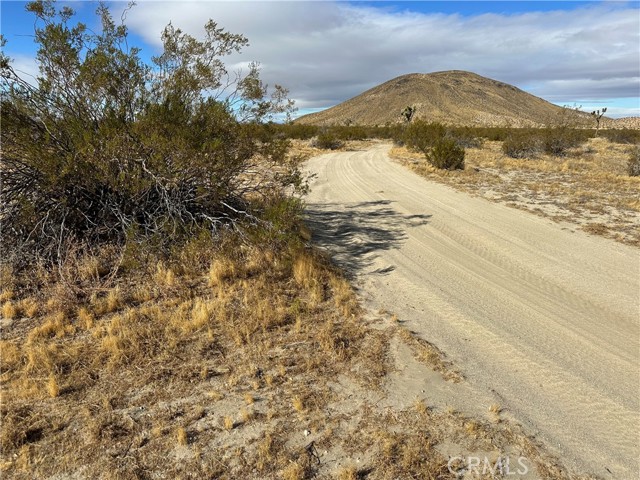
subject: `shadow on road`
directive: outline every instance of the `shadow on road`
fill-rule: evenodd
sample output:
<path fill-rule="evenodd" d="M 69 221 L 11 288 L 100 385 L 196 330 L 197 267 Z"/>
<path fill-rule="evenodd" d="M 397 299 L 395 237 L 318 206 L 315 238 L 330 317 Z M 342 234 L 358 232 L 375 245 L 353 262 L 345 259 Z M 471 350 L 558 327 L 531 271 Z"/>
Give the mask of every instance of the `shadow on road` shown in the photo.
<path fill-rule="evenodd" d="M 352 274 L 361 273 L 372 264 L 378 251 L 398 249 L 407 238 L 406 229 L 426 225 L 431 215 L 404 215 L 394 210 L 389 200 L 376 201 L 339 204 L 308 204 L 306 210 L 306 223 L 311 230 L 314 243 L 324 249 L 330 251 L 335 262 Z M 393 270 L 392 266 L 375 271 L 380 274 L 388 273 Z"/>

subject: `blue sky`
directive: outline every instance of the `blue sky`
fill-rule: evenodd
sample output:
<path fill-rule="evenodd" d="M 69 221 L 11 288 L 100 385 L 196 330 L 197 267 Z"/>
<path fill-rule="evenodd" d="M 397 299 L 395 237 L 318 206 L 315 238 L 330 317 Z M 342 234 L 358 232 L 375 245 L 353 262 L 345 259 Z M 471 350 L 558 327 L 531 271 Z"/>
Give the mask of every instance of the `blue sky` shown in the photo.
<path fill-rule="evenodd" d="M 251 61 L 261 62 L 263 79 L 270 84 L 279 83 L 288 88 L 302 114 L 332 106 L 398 75 L 454 69 L 470 71 L 511 84 L 559 105 L 581 105 L 586 111 L 607 106 L 612 116 L 640 116 L 640 2 L 584 1 L 503 2 L 457 1 L 442 2 L 300 1 L 225 2 L 217 1 L 142 1 L 128 13 L 126 22 L 130 29 L 130 44 L 141 45 L 145 59 L 158 52 L 161 29 L 169 22 L 196 36 L 201 35 L 204 24 L 209 17 L 229 31 L 246 35 L 251 43 L 242 54 L 229 57 L 227 62 L 232 69 L 243 69 Z M 14 65 L 26 73 L 35 74 L 32 15 L 24 11 L 25 2 L 1 1 L 1 31 L 8 41 L 5 51 L 15 59 Z M 77 11 L 76 19 L 97 27 L 95 15 L 96 1 L 58 2 L 59 6 L 69 4 Z M 117 20 L 126 2 L 107 2 Z"/>

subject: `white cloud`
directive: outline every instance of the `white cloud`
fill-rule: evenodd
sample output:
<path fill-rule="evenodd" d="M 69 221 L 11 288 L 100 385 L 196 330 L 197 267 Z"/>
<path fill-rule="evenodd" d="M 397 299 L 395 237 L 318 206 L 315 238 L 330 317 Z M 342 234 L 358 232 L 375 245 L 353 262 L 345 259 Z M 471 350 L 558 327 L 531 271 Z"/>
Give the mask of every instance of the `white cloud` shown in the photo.
<path fill-rule="evenodd" d="M 640 17 L 637 9 L 612 7 L 604 3 L 568 11 L 539 12 L 507 15 L 489 14 L 467 17 L 457 15 L 400 13 L 362 5 L 325 2 L 143 2 L 129 13 L 127 20 L 130 27 L 149 42 L 158 45 L 160 31 L 171 20 L 175 26 L 195 35 L 201 35 L 204 23 L 210 18 L 229 31 L 246 35 L 251 43 L 241 57 L 233 56 L 230 63 L 256 59 L 263 67 L 263 77 L 269 84 L 280 83 L 287 87 L 300 108 L 319 108 L 334 105 L 396 76 L 413 72 L 427 72 L 452 69 L 467 70 L 513 84 L 551 101 L 611 97 L 638 97 L 640 65 Z"/>
<path fill-rule="evenodd" d="M 640 116 L 640 107 L 636 108 L 612 107 L 607 107 L 606 117 L 619 118 L 636 116 Z M 582 110 L 588 112 L 600 109 L 602 108 L 602 102 L 590 106 L 588 105 L 583 106 Z"/>
<path fill-rule="evenodd" d="M 11 65 L 17 74 L 25 81 L 33 85 L 37 85 L 37 77 L 39 74 L 39 69 L 35 58 L 32 56 L 21 54 L 10 54 L 8 55 L 12 60 Z"/>

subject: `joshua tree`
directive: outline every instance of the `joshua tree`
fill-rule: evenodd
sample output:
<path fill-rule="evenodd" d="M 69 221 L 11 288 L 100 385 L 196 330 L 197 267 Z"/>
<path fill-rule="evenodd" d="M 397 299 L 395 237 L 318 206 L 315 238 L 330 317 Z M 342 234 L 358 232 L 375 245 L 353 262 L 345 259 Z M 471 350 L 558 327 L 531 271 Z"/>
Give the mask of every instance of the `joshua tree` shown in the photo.
<path fill-rule="evenodd" d="M 415 114 L 416 108 L 411 106 L 407 106 L 401 111 L 401 115 L 407 123 L 411 122 L 412 119 L 414 114 Z"/>
<path fill-rule="evenodd" d="M 607 109 L 605 106 L 601 111 L 599 110 L 598 110 L 591 112 L 591 114 L 594 118 L 596 121 L 596 135 L 597 137 L 599 128 L 600 124 L 600 121 Z"/>

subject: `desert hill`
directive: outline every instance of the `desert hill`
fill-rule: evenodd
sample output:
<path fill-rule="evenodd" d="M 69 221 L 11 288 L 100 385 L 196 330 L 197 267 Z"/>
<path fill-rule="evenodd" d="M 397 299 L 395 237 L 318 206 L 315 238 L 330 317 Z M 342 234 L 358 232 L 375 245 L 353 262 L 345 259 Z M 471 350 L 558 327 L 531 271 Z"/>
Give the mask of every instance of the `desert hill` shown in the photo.
<path fill-rule="evenodd" d="M 475 126 L 536 126 L 559 122 L 563 114 L 562 108 L 510 85 L 469 72 L 454 70 L 426 74 L 414 73 L 397 77 L 327 110 L 300 117 L 295 123 L 322 125 L 343 125 L 348 123 L 363 125 L 382 125 L 402 122 L 400 113 L 407 105 L 417 108 L 413 119 L 422 119 L 450 124 Z M 588 114 L 578 116 L 584 121 L 590 122 Z"/>

